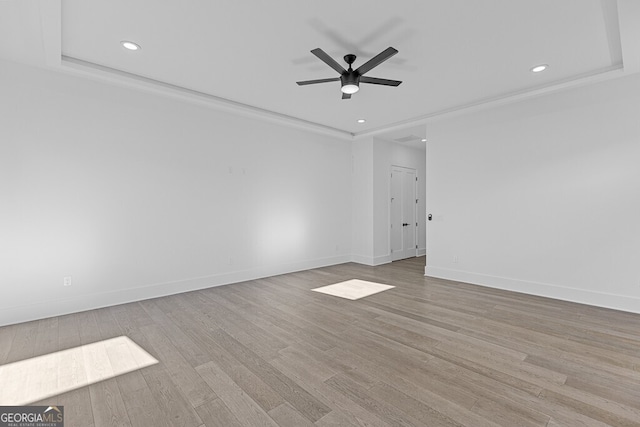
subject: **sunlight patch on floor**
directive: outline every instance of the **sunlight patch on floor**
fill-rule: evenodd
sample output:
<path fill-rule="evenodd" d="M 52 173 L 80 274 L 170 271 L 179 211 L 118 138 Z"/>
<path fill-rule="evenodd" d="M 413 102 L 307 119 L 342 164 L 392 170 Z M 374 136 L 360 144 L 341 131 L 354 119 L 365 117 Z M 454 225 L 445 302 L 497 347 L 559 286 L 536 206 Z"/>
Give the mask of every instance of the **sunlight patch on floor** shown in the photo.
<path fill-rule="evenodd" d="M 313 291 L 339 297 L 351 300 L 355 300 L 381 292 L 395 287 L 394 286 L 371 282 L 355 279 L 346 281 L 318 288 L 311 290 Z"/>
<path fill-rule="evenodd" d="M 136 370 L 158 363 L 158 361 L 125 335 L 113 338 L 0 366 L 0 405 L 11 406 L 26 405 Z"/>

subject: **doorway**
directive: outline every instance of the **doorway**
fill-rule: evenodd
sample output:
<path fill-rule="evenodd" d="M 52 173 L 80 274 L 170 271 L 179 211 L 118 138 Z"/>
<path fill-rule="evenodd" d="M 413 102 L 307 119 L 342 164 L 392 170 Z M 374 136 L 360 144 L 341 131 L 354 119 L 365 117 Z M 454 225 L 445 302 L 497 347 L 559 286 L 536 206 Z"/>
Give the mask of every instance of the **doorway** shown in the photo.
<path fill-rule="evenodd" d="M 417 175 L 415 169 L 397 166 L 391 166 L 390 201 L 390 233 L 391 255 L 392 261 L 413 257 L 417 255 L 417 210 L 416 187 Z"/>

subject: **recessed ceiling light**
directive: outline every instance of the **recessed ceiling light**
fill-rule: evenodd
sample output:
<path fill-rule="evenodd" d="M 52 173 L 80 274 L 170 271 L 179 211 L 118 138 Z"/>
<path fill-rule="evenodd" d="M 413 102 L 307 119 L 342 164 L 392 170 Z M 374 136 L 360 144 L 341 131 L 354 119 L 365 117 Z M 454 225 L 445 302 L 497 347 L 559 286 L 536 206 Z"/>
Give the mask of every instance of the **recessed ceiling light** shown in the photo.
<path fill-rule="evenodd" d="M 121 45 L 125 48 L 133 51 L 140 50 L 141 48 L 139 45 L 133 42 L 129 41 L 121 41 Z"/>
<path fill-rule="evenodd" d="M 364 123 L 367 121 L 364 119 L 358 119 L 357 122 L 360 123 Z"/>
<path fill-rule="evenodd" d="M 531 67 L 531 72 L 538 73 L 544 71 L 548 68 L 548 65 L 546 64 L 540 64 L 542 65 L 538 65 L 532 68 Z"/>
<path fill-rule="evenodd" d="M 421 142 L 426 142 L 427 140 L 428 139 L 425 138 L 421 139 Z"/>

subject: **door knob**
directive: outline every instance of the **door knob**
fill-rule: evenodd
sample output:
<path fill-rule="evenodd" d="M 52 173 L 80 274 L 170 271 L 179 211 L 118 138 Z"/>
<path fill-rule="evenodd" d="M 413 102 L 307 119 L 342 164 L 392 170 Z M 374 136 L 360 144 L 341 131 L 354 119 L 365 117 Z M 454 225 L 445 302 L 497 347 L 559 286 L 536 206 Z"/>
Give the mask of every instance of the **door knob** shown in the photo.
<path fill-rule="evenodd" d="M 401 224 L 403 225 L 403 227 L 407 226 L 410 224 L 406 223 Z"/>

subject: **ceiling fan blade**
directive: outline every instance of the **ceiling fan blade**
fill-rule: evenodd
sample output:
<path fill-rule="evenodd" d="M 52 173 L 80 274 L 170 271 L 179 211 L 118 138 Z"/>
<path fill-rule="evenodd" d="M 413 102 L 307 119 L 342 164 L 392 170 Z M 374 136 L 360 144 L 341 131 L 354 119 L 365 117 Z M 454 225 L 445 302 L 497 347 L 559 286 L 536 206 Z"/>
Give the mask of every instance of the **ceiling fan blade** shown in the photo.
<path fill-rule="evenodd" d="M 295 82 L 299 85 L 308 85 L 313 84 L 331 82 L 338 81 L 341 79 L 338 77 L 334 78 L 321 79 L 304 81 Z"/>
<path fill-rule="evenodd" d="M 311 53 L 318 57 L 318 58 L 324 62 L 340 74 L 346 73 L 346 71 L 343 67 L 320 48 L 312 49 Z"/>
<path fill-rule="evenodd" d="M 365 83 L 381 85 L 394 86 L 398 86 L 403 82 L 401 81 L 393 80 L 377 78 L 364 76 L 360 76 L 360 83 Z"/>
<path fill-rule="evenodd" d="M 394 55 L 399 52 L 393 47 L 389 47 L 359 67 L 356 72 L 362 75 L 374 68 Z"/>
<path fill-rule="evenodd" d="M 342 93 L 342 99 L 351 99 L 351 94 Z"/>

